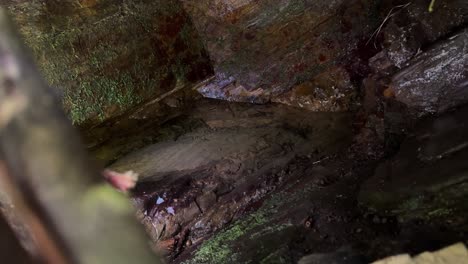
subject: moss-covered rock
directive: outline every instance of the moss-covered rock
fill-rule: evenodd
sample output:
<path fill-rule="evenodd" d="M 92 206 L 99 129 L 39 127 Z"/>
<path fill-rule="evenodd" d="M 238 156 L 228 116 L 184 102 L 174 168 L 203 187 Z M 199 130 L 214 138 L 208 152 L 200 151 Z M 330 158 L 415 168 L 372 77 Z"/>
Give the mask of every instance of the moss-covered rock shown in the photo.
<path fill-rule="evenodd" d="M 295 202 L 304 194 L 300 193 L 293 196 L 279 193 L 269 199 L 255 212 L 231 224 L 229 228 L 222 230 L 201 245 L 199 249 L 194 254 L 193 258 L 182 264 L 210 263 L 248 263 L 249 261 L 256 260 L 254 263 L 290 263 L 290 261 L 283 260 L 285 254 L 281 254 L 281 244 L 285 241 L 282 239 L 289 239 L 291 233 L 298 232 L 292 223 L 272 224 L 273 220 L 278 216 L 278 208 L 288 203 Z"/>
<path fill-rule="evenodd" d="M 125 111 L 139 103 L 162 94 L 174 88 L 177 82 L 195 82 L 203 79 L 212 73 L 209 60 L 187 14 L 176 0 L 167 1 L 163 0 L 152 1 L 148 0 L 131 1 L 95 0 L 74 0 L 58 1 L 54 0 L 22 1 L 6 1 L 6 5 L 20 28 L 26 42 L 31 49 L 47 81 L 58 90 L 63 98 L 64 107 L 75 124 L 96 123 Z"/>

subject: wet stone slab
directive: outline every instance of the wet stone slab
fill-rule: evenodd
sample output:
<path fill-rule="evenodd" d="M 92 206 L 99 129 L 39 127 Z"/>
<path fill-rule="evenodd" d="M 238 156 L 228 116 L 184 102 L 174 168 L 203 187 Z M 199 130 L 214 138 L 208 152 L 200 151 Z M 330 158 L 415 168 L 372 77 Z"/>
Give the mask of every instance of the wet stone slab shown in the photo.
<path fill-rule="evenodd" d="M 298 165 L 288 166 L 297 156 L 313 161 L 320 160 L 349 144 L 351 139 L 350 118 L 349 114 L 312 113 L 279 105 L 263 105 L 233 104 L 207 100 L 196 106 L 192 114 L 204 121 L 206 125 L 175 140 L 158 143 L 123 157 L 110 167 L 115 170 L 121 171 L 130 169 L 140 174 L 142 179 L 133 192 L 133 200 L 139 210 L 139 216 L 154 240 L 161 247 L 170 247 L 169 251 L 175 257 L 187 244 L 198 243 L 240 216 L 249 208 L 255 208 L 255 203 L 290 180 L 301 175 L 292 171 L 300 170 Z M 326 185 L 325 177 L 321 182 Z"/>

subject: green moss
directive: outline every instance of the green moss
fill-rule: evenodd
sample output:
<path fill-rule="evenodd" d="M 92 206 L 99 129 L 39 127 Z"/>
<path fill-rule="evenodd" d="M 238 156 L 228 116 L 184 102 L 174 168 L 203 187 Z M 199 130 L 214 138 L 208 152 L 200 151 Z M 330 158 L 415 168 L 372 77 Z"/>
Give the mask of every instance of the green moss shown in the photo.
<path fill-rule="evenodd" d="M 67 90 L 63 103 L 69 106 L 69 113 L 73 122 L 76 123 L 80 123 L 84 121 L 92 115 L 97 115 L 100 120 L 103 120 L 106 116 L 105 110 L 107 106 L 115 105 L 121 109 L 125 109 L 141 101 L 141 98 L 135 93 L 134 88 L 135 84 L 133 79 L 127 74 L 123 74 L 115 79 L 112 79 L 105 77 L 98 78 L 94 80 L 85 80 L 77 87 L 71 90 Z"/>
<path fill-rule="evenodd" d="M 439 208 L 431 211 L 427 213 L 428 218 L 438 218 L 452 215 L 453 211 L 453 209 L 449 208 Z"/>
<path fill-rule="evenodd" d="M 237 222 L 231 227 L 219 233 L 209 240 L 205 242 L 202 246 L 196 253 L 194 259 L 185 264 L 194 263 L 234 263 L 236 259 L 236 253 L 230 248 L 229 243 L 234 241 L 245 235 L 249 235 L 254 228 L 264 225 L 266 222 L 265 212 L 259 211 Z"/>
<path fill-rule="evenodd" d="M 178 1 L 156 0 L 117 4 L 110 1 L 104 1 L 96 7 L 75 9 L 57 4 L 51 8 L 36 1 L 25 3 L 11 3 L 9 8 L 14 17 L 27 44 L 31 49 L 45 78 L 50 85 L 60 90 L 63 95 L 63 105 L 75 125 L 87 122 L 93 123 L 120 114 L 145 100 L 149 100 L 171 89 L 173 77 L 184 81 L 189 73 L 201 65 L 209 64 L 209 59 L 203 56 L 203 47 L 200 40 L 196 37 L 195 31 L 181 5 Z M 174 34 L 174 30 L 169 23 L 173 23 L 174 19 L 180 23 L 181 32 Z M 172 50 L 178 40 L 180 50 Z"/>
<path fill-rule="evenodd" d="M 309 191 L 307 187 L 295 193 L 280 192 L 271 197 L 255 212 L 242 218 L 235 222 L 228 228 L 221 231 L 205 242 L 201 246 L 196 252 L 193 258 L 183 264 L 192 264 L 209 263 L 211 264 L 238 263 L 241 257 L 236 248 L 236 243 L 240 243 L 241 240 L 245 242 L 249 241 L 255 244 L 258 240 L 273 234 L 278 234 L 292 226 L 288 223 L 277 225 L 270 225 L 275 216 L 279 211 L 282 206 L 288 205 L 295 201 L 303 198 L 304 194 Z M 269 249 L 264 249 L 262 253 L 269 254 Z"/>
<path fill-rule="evenodd" d="M 433 223 L 444 223 L 447 218 L 453 220 L 454 215 L 467 216 L 468 208 L 468 184 L 464 177 L 453 177 L 451 180 L 447 179 L 441 184 L 435 184 L 431 186 L 425 186 L 419 189 L 415 188 L 408 190 L 401 189 L 397 191 L 377 192 L 366 194 L 366 198 L 363 201 L 368 209 L 377 213 L 398 216 L 401 221 L 405 222 L 417 219 L 424 220 Z"/>

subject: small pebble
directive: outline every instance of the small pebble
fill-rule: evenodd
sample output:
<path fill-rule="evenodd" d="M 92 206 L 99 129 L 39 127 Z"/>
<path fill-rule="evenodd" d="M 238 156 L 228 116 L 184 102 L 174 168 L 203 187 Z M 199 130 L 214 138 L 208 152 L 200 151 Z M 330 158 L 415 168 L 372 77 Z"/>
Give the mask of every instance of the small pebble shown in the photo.
<path fill-rule="evenodd" d="M 190 239 L 186 241 L 186 246 L 189 247 L 192 245 L 192 241 Z"/>
<path fill-rule="evenodd" d="M 156 204 L 159 205 L 163 203 L 164 203 L 164 199 L 158 196 L 157 201 L 156 199 Z"/>

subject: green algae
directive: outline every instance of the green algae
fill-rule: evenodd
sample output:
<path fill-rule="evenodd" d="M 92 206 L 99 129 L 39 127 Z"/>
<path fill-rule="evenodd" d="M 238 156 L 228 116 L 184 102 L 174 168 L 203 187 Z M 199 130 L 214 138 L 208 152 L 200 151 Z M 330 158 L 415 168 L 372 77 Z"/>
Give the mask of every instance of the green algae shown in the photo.
<path fill-rule="evenodd" d="M 280 211 L 282 206 L 290 204 L 298 200 L 303 198 L 305 194 L 311 191 L 310 186 L 306 186 L 302 189 L 294 193 L 282 192 L 277 193 L 268 198 L 262 206 L 256 211 L 236 221 L 227 228 L 219 232 L 203 243 L 195 253 L 192 259 L 188 260 L 183 264 L 210 263 L 216 264 L 227 263 L 238 263 L 246 257 L 239 254 L 238 248 L 237 244 L 241 241 L 256 244 L 259 248 L 258 257 L 262 258 L 262 263 L 283 263 L 281 258 L 276 258 L 276 250 L 273 254 L 275 244 L 269 245 L 269 241 L 268 236 L 279 237 L 283 234 L 289 233 L 293 227 L 292 223 L 272 224 L 275 217 Z M 279 261 L 277 262 L 268 262 L 272 259 Z M 259 241 L 263 241 L 260 246 Z"/>

